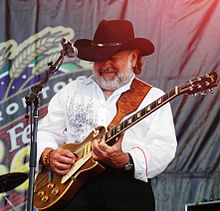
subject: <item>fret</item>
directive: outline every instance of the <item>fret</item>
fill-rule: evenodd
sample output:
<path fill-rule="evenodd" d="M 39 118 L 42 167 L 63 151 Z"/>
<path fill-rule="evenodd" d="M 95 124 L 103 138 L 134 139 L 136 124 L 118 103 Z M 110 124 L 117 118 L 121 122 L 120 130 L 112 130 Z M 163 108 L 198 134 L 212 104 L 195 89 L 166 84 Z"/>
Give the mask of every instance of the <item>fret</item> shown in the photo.
<path fill-rule="evenodd" d="M 159 98 L 157 101 L 158 106 L 160 103 L 161 105 L 162 99 L 162 98 Z"/>
<path fill-rule="evenodd" d="M 178 87 L 174 87 L 176 88 L 169 91 L 171 92 L 169 92 L 172 97 L 177 96 L 178 92 Z"/>
<path fill-rule="evenodd" d="M 141 116 L 141 117 L 144 116 L 146 112 L 145 113 L 145 108 L 144 108 L 140 110 Z"/>
<path fill-rule="evenodd" d="M 117 127 L 117 132 L 120 132 L 121 131 L 121 127 L 120 123 Z"/>
<path fill-rule="evenodd" d="M 162 101 L 164 102 L 169 98 L 168 93 L 163 96 L 162 97 Z"/>
<path fill-rule="evenodd" d="M 149 111 L 151 110 L 151 105 L 149 105 L 146 107 L 146 111 Z M 146 112 L 146 113 L 147 113 L 148 112 Z"/>
<path fill-rule="evenodd" d="M 136 113 L 130 118 L 132 118 L 132 122 L 135 122 L 137 119 L 137 113 Z"/>
<path fill-rule="evenodd" d="M 139 119 L 142 115 L 141 116 L 141 112 L 140 110 L 137 114 L 137 118 Z"/>
<path fill-rule="evenodd" d="M 128 124 L 128 125 L 132 123 L 132 117 L 127 120 Z"/>
<path fill-rule="evenodd" d="M 151 106 L 151 110 L 155 108 L 156 108 L 157 104 L 157 101 L 155 101 L 150 104 Z"/>
<path fill-rule="evenodd" d="M 168 92 L 163 96 L 164 100 L 162 101 L 166 102 L 168 99 L 168 101 L 174 97 L 175 95 L 175 89 L 173 89 Z"/>
<path fill-rule="evenodd" d="M 112 128 L 110 131 L 111 135 L 110 138 L 114 136 L 115 134 L 115 128 Z"/>
<path fill-rule="evenodd" d="M 163 101 L 167 101 L 169 99 L 169 95 L 170 93 L 169 92 L 167 93 L 163 96 Z"/>
<path fill-rule="evenodd" d="M 108 131 L 106 135 L 107 135 L 107 139 L 111 138 L 112 134 L 111 136 L 112 130 L 111 130 L 109 131 Z"/>
<path fill-rule="evenodd" d="M 120 123 L 122 125 L 122 129 L 125 129 L 127 126 L 127 121 L 126 120 Z"/>

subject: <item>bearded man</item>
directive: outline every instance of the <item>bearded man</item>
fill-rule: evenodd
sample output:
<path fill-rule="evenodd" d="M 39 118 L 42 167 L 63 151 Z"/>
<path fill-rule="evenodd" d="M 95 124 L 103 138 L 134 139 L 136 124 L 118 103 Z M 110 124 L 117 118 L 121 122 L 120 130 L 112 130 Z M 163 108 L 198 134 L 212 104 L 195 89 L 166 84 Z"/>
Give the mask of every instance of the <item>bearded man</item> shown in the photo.
<path fill-rule="evenodd" d="M 163 95 L 163 91 L 138 79 L 137 75 L 143 70 L 143 56 L 148 56 L 154 52 L 154 46 L 150 40 L 143 38 L 135 38 L 132 23 L 126 20 L 101 20 L 92 40 L 80 39 L 74 43 L 79 52 L 78 57 L 83 60 L 94 62 L 93 73 L 90 77 L 80 77 L 70 83 L 56 94 L 49 103 L 47 116 L 39 123 L 38 138 L 38 153 L 39 169 L 47 168 L 53 175 L 60 175 L 64 177 L 81 163 L 78 173 L 74 173 L 62 183 L 72 179 L 76 182 L 81 179 L 80 175 L 87 174 L 91 168 L 98 167 L 104 171 L 87 178 L 73 196 L 66 204 L 62 206 L 62 210 L 86 211 L 90 210 L 103 211 L 152 211 L 156 209 L 150 179 L 163 172 L 174 157 L 176 149 L 176 137 L 170 105 L 166 104 L 145 118 L 140 118 L 146 110 L 151 110 L 150 104 Z M 83 147 L 82 153 L 76 146 L 76 152 L 60 146 L 68 143 L 72 143 Z M 83 159 L 89 157 L 90 167 L 84 167 Z M 95 128 L 101 125 L 105 127 L 104 132 Z M 108 143 L 109 135 L 115 141 Z M 87 136 L 93 131 L 88 141 Z"/>

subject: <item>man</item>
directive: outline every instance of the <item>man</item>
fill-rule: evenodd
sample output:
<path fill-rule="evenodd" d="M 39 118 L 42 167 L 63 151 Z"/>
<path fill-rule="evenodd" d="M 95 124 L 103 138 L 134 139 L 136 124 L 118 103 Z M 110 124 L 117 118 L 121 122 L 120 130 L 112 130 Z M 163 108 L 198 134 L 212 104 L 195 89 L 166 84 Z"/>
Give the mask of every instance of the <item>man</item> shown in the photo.
<path fill-rule="evenodd" d="M 77 40 L 74 44 L 78 49 L 79 52 L 78 57 L 84 60 L 94 62 L 94 73 L 90 78 L 81 77 L 70 83 L 53 97 L 49 105 L 47 116 L 40 122 L 38 134 L 38 158 L 40 165 L 48 167 L 53 172 L 60 175 L 66 175 L 69 171 L 72 165 L 79 159 L 77 155 L 65 149 L 58 147 L 66 143 L 81 143 L 93 129 L 100 125 L 108 126 L 117 114 L 119 107 L 115 106 L 123 94 L 132 92 L 133 83 L 136 79 L 135 74 L 139 74 L 143 66 L 143 62 L 142 57 L 152 54 L 154 50 L 154 46 L 149 40 L 142 38 L 135 38 L 132 25 L 128 20 L 112 20 L 110 21 L 102 20 L 99 25 L 92 40 L 83 39 Z M 74 197 L 62 210 L 73 210 L 82 211 L 93 210 L 108 211 L 112 210 L 117 211 L 127 211 L 131 210 L 144 211 L 152 211 L 155 209 L 153 192 L 151 188 L 150 179 L 161 173 L 173 159 L 176 148 L 176 140 L 170 105 L 168 103 L 130 128 L 121 135 L 119 137 L 115 144 L 109 146 L 103 139 L 95 138 L 92 142 L 92 158 L 106 168 L 104 172 L 87 180 Z M 145 84 L 144 87 L 148 86 L 149 90 L 145 94 L 137 107 L 137 111 L 143 108 L 161 96 L 163 92 L 157 88 Z M 124 110 L 132 105 L 125 103 Z M 128 114 L 124 119 L 132 115 Z M 134 97 L 127 97 L 128 100 Z M 135 98 L 140 98 L 138 94 Z M 139 81 L 138 84 L 144 84 Z"/>

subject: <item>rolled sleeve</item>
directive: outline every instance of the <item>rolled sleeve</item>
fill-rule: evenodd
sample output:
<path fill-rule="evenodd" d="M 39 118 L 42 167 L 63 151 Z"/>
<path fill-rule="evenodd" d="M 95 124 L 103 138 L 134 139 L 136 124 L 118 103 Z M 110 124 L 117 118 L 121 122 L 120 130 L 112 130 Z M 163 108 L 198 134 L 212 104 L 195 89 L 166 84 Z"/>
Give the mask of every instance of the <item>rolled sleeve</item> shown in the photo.
<path fill-rule="evenodd" d="M 172 114 L 170 105 L 171 104 L 167 103 L 131 128 L 126 132 L 124 137 L 122 150 L 129 152 L 131 154 L 134 164 L 134 174 L 135 178 L 147 182 L 148 178 L 152 178 L 163 172 L 169 164 L 173 159 L 175 155 L 177 144 Z M 162 96 L 163 92 L 157 89 L 152 92 L 146 101 L 147 102 L 143 102 L 142 108 L 144 107 L 154 100 L 149 98 L 156 93 L 156 100 L 158 96 Z"/>

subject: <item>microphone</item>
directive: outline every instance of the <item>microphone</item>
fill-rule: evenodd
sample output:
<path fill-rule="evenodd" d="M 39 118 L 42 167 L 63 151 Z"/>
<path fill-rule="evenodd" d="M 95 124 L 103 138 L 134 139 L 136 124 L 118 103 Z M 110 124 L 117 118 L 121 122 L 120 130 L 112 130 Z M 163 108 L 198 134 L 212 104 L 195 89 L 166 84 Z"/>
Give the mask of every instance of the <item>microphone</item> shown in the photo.
<path fill-rule="evenodd" d="M 65 53 L 65 54 L 67 57 L 71 57 L 72 58 L 77 56 L 78 54 L 78 50 L 68 39 L 64 38 L 62 38 L 61 43 L 62 47 L 63 45 L 63 49 Z"/>

